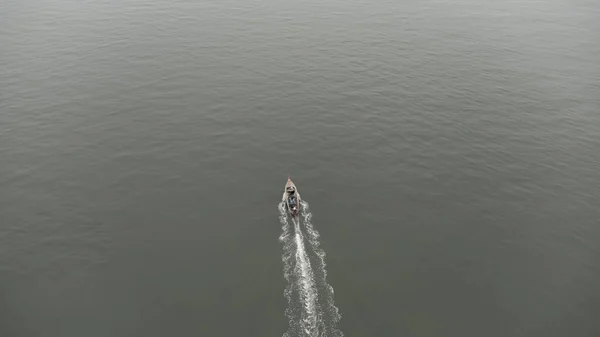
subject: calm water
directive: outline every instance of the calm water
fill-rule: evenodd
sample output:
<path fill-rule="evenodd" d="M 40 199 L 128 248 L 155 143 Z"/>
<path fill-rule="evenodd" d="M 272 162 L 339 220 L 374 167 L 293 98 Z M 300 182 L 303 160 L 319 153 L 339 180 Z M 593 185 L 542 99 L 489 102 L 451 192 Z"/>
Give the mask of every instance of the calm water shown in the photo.
<path fill-rule="evenodd" d="M 600 4 L 596 1 L 387 0 L 221 1 L 5 0 L 0 5 L 0 337 L 213 336 L 281 336 L 288 328 L 277 205 L 289 173 L 310 206 L 327 260 L 328 281 L 335 290 L 335 302 L 342 316 L 338 326 L 346 337 L 512 336 L 600 336 Z"/>

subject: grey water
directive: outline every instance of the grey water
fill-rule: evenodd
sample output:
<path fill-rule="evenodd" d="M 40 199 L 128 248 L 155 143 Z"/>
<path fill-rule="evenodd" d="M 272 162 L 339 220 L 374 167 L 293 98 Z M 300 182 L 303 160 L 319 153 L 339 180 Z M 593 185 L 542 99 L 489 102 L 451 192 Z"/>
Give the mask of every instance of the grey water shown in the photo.
<path fill-rule="evenodd" d="M 241 0 L 5 0 L 0 3 L 0 337 L 213 336 L 281 336 L 289 329 L 277 206 L 289 173 L 311 207 L 314 227 L 327 258 L 326 274 L 340 318 L 337 328 L 347 337 L 520 336 L 600 336 L 600 2 L 581 0 L 420 0 L 303 0 L 299 1 Z"/>

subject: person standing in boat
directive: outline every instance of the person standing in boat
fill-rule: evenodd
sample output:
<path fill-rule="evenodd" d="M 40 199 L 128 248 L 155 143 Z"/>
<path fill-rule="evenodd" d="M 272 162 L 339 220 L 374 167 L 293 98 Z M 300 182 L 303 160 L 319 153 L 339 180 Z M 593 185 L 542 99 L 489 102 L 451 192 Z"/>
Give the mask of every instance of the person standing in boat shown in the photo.
<path fill-rule="evenodd" d="M 296 199 L 295 194 L 295 189 L 291 187 L 288 193 L 288 203 L 291 210 L 295 212 L 297 207 Z"/>

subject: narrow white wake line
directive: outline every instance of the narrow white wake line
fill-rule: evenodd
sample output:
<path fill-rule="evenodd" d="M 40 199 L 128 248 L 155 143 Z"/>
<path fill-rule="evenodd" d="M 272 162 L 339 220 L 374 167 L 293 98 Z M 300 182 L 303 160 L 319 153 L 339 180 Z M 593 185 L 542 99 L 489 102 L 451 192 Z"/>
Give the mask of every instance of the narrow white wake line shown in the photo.
<path fill-rule="evenodd" d="M 296 267 L 298 270 L 300 275 L 301 289 L 301 296 L 305 311 L 303 317 L 303 321 L 306 325 L 304 330 L 307 335 L 313 336 L 317 329 L 317 312 L 316 308 L 317 294 L 314 282 L 313 271 L 312 273 L 310 262 L 305 249 L 304 240 L 300 227 L 299 221 L 293 220 L 295 231 L 296 253 Z"/>
<path fill-rule="evenodd" d="M 343 333 L 336 328 L 341 316 L 338 309 L 334 303 L 334 290 L 326 281 L 327 276 L 324 250 L 320 247 L 319 234 L 310 221 L 312 216 L 310 212 L 308 203 L 301 201 L 301 218 L 293 218 L 290 225 L 284 201 L 279 204 L 280 220 L 282 227 L 282 232 L 279 239 L 283 246 L 284 277 L 288 283 L 284 293 L 289 305 L 285 312 L 285 314 L 289 321 L 289 329 L 282 337 L 343 337 Z M 306 239 L 308 245 L 304 244 Z"/>
<path fill-rule="evenodd" d="M 312 214 L 309 209 L 309 205 L 306 201 L 301 201 L 303 222 L 302 222 L 306 229 L 307 236 L 311 251 L 317 256 L 315 268 L 318 272 L 315 276 L 317 286 L 323 289 L 321 298 L 323 307 L 325 312 L 325 319 L 326 323 L 324 327 L 326 330 L 323 334 L 327 336 L 343 337 L 343 333 L 336 327 L 341 318 L 339 311 L 334 302 L 334 289 L 327 281 L 327 273 L 325 260 L 326 256 L 325 252 L 320 246 L 319 238 L 320 236 L 319 232 L 315 229 L 311 222 Z"/>
<path fill-rule="evenodd" d="M 300 336 L 317 337 L 319 317 L 318 308 L 318 296 L 310 263 L 306 250 L 302 233 L 299 221 L 292 220 L 294 227 L 293 235 L 290 230 L 290 226 L 287 220 L 285 207 L 282 202 L 279 207 L 280 213 L 280 221 L 282 225 L 282 233 L 279 239 L 283 243 L 284 253 L 282 259 L 284 266 L 284 276 L 288 282 L 284 294 L 288 302 L 288 307 L 286 311 L 290 326 L 284 337 Z M 295 294 L 298 294 L 299 308 L 295 307 L 296 301 Z"/>
<path fill-rule="evenodd" d="M 288 302 L 288 306 L 285 312 L 285 316 L 288 318 L 289 324 L 289 330 L 282 337 L 291 337 L 293 333 L 299 329 L 299 323 L 297 318 L 299 314 L 296 308 L 293 294 L 296 292 L 294 281 L 295 282 L 292 268 L 293 260 L 294 241 L 290 239 L 290 226 L 287 220 L 284 203 L 280 203 L 279 206 L 281 228 L 282 232 L 279 238 L 280 241 L 283 245 L 283 253 L 282 258 L 284 273 L 284 277 L 287 281 L 287 285 L 284 291 L 284 295 Z"/>

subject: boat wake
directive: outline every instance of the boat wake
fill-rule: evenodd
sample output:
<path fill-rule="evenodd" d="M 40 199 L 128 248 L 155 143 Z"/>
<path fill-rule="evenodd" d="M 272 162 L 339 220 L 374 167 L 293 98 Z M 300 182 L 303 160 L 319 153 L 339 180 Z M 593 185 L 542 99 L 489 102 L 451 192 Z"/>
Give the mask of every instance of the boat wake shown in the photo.
<path fill-rule="evenodd" d="M 282 337 L 343 337 L 343 333 L 336 327 L 341 317 L 337 308 L 334 303 L 334 290 L 326 281 L 325 251 L 320 247 L 319 234 L 310 221 L 312 217 L 308 203 L 301 201 L 301 218 L 289 218 L 285 206 L 285 202 L 279 203 L 280 220 L 282 232 L 279 239 L 283 246 L 283 254 L 282 259 L 284 267 L 284 276 L 288 283 L 283 294 L 289 303 L 285 313 L 289 321 L 289 329 Z"/>

